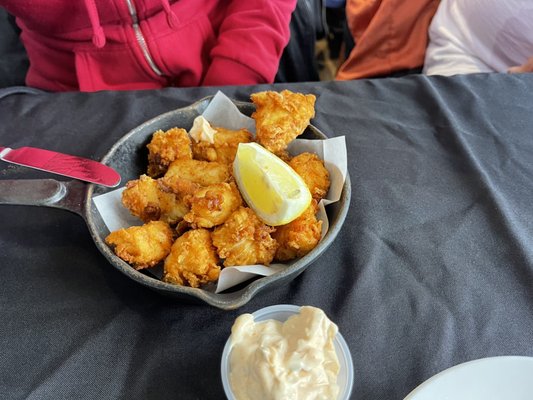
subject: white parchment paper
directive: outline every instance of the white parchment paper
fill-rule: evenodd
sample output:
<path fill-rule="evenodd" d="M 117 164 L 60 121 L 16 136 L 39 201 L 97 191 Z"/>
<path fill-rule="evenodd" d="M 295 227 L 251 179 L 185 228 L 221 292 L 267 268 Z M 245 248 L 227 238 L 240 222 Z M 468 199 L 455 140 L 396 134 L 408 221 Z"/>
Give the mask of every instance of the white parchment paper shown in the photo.
<path fill-rule="evenodd" d="M 325 207 L 330 204 L 339 200 L 347 173 L 347 156 L 345 140 L 344 136 L 322 140 L 295 139 L 289 146 L 289 153 L 294 156 L 303 152 L 313 152 L 323 159 L 330 175 L 331 186 L 327 195 L 320 203 L 317 217 L 323 222 L 322 229 L 322 238 L 327 233 L 329 226 Z M 225 96 L 222 92 L 218 92 L 214 97 L 202 115 L 211 125 L 233 130 L 245 128 L 255 134 L 255 120 L 242 114 L 231 100 Z M 95 197 L 93 200 L 97 209 L 110 232 L 123 228 L 138 225 L 142 225 L 142 221 L 131 215 L 121 202 L 121 197 L 124 187 L 117 189 Z M 272 264 L 270 266 L 258 265 L 227 267 L 222 269 L 214 292 L 219 293 L 255 276 L 269 276 L 285 268 L 285 264 Z"/>

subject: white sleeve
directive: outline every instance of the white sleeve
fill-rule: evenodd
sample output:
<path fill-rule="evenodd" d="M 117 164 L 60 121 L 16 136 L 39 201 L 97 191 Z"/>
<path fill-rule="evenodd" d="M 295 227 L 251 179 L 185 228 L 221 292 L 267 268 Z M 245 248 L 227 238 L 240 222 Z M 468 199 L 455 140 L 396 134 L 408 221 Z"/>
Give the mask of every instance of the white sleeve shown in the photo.
<path fill-rule="evenodd" d="M 505 72 L 511 66 L 520 65 L 533 55 L 533 0 L 442 0 L 429 28 L 429 42 L 426 52 L 423 72 L 429 75 L 451 75 L 464 73 L 487 72 Z"/>

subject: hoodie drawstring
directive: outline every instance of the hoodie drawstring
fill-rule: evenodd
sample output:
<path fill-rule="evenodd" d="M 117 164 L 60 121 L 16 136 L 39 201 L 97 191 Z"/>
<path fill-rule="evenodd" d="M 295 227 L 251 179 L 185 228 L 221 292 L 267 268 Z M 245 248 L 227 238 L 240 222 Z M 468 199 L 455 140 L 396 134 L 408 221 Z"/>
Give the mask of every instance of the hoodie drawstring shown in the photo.
<path fill-rule="evenodd" d="M 90 21 L 93 33 L 92 40 L 95 47 L 99 48 L 103 48 L 106 43 L 106 38 L 102 27 L 100 22 L 100 18 L 98 12 L 95 2 L 95 0 L 84 0 L 84 2 Z M 177 29 L 179 25 L 179 19 L 172 9 L 170 5 L 169 0 L 160 0 L 162 6 L 167 16 L 167 21 L 170 27 L 174 29 Z"/>
<path fill-rule="evenodd" d="M 167 21 L 170 27 L 174 29 L 177 29 L 179 25 L 179 20 L 177 16 L 171 8 L 169 2 L 169 0 L 160 0 L 161 3 L 167 15 Z"/>
<path fill-rule="evenodd" d="M 84 2 L 90 21 L 93 32 L 92 41 L 95 47 L 99 48 L 103 48 L 106 43 L 106 38 L 103 29 L 101 25 L 100 20 L 95 2 L 95 0 L 84 0 Z"/>

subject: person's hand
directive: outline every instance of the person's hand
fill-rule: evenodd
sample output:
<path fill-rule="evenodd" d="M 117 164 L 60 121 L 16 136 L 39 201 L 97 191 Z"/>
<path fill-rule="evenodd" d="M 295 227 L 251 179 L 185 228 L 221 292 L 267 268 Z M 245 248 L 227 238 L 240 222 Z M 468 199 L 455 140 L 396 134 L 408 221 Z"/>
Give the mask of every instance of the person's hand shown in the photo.
<path fill-rule="evenodd" d="M 522 65 L 509 68 L 508 72 L 511 73 L 528 73 L 533 72 L 533 57 L 530 57 L 525 64 Z"/>

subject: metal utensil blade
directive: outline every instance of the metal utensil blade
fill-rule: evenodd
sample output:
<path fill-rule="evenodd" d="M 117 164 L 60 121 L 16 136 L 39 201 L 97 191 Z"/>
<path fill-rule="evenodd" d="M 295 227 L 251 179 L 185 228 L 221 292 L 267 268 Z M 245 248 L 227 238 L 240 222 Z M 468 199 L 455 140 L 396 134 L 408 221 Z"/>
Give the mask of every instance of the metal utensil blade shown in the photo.
<path fill-rule="evenodd" d="M 120 184 L 121 178 L 117 171 L 99 162 L 85 158 L 32 147 L 23 147 L 15 149 L 0 146 L 0 159 L 7 162 L 76 179 L 109 187 L 115 187 Z"/>

